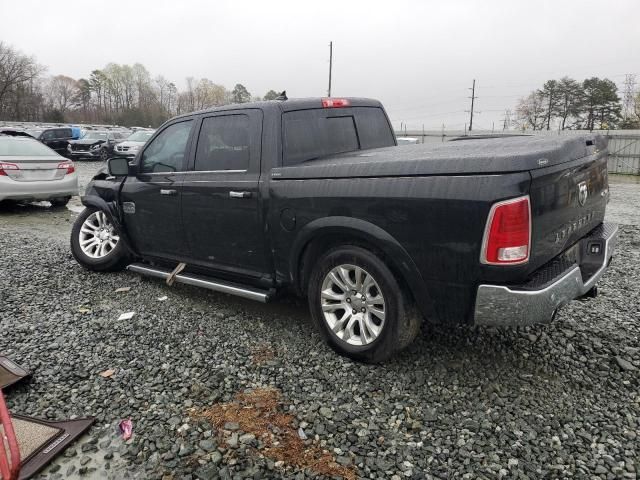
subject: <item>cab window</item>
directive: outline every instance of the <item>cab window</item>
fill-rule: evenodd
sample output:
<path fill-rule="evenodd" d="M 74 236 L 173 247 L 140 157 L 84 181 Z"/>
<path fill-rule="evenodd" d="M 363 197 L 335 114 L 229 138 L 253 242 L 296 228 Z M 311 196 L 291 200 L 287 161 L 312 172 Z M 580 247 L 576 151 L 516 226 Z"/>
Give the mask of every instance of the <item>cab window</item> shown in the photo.
<path fill-rule="evenodd" d="M 287 112 L 283 116 L 283 143 L 284 157 L 283 166 L 289 166 L 334 154 L 359 150 L 360 146 L 354 121 L 354 117 L 346 112 L 340 112 L 339 117 L 335 112 L 324 109 L 307 110 Z"/>
<path fill-rule="evenodd" d="M 185 121 L 173 124 L 164 129 L 144 150 L 141 161 L 141 172 L 146 173 L 176 172 L 184 170 L 184 163 L 187 145 L 193 122 L 192 120 Z"/>
<path fill-rule="evenodd" d="M 71 138 L 71 131 L 72 130 L 64 128 L 66 129 L 57 129 L 56 132 L 56 138 L 61 139 L 66 139 Z"/>
<path fill-rule="evenodd" d="M 210 117 L 204 119 L 201 127 L 197 145 L 195 163 L 195 171 L 247 170 L 249 166 L 249 149 L 250 127 L 249 116 L 242 114 Z"/>

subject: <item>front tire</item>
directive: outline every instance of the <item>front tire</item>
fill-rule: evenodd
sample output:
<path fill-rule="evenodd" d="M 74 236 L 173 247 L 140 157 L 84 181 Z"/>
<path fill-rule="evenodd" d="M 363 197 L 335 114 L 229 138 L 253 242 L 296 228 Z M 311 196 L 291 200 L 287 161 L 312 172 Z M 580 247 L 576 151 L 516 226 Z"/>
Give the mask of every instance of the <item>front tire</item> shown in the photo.
<path fill-rule="evenodd" d="M 94 208 L 85 208 L 74 223 L 71 234 L 71 250 L 76 261 L 86 269 L 94 271 L 120 271 L 129 263 L 129 258 L 119 233 L 106 213 Z"/>
<path fill-rule="evenodd" d="M 421 317 L 414 305 L 409 293 L 405 292 L 386 264 L 378 257 L 366 249 L 355 246 L 342 246 L 331 250 L 320 258 L 311 274 L 308 287 L 308 300 L 313 320 L 326 342 L 338 353 L 356 360 L 371 363 L 381 362 L 410 344 L 418 333 Z"/>

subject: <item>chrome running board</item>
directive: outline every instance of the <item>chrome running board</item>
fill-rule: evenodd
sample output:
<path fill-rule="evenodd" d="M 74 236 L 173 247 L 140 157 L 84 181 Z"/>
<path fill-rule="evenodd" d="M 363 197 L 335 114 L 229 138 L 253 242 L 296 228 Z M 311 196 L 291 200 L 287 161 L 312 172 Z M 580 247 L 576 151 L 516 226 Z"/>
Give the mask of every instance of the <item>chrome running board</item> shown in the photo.
<path fill-rule="evenodd" d="M 175 277 L 175 282 L 187 284 L 237 296 L 265 303 L 269 300 L 271 292 L 263 290 L 255 289 L 191 274 L 187 273 L 178 273 Z M 149 266 L 141 263 L 128 264 L 127 270 L 151 277 L 166 279 L 171 275 L 172 271 Z"/>

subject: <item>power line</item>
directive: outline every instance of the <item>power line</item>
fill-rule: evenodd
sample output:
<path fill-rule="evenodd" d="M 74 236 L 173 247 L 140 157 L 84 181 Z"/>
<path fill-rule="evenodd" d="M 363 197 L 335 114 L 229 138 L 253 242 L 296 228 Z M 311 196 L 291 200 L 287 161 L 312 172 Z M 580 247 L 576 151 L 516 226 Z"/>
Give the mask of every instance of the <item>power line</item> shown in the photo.
<path fill-rule="evenodd" d="M 412 107 L 404 108 L 395 108 L 395 103 L 388 103 L 390 110 L 392 107 L 395 112 L 401 112 L 410 113 L 423 110 L 429 110 L 436 107 L 454 104 L 460 104 L 461 107 L 464 101 L 465 104 L 468 97 L 460 97 L 452 100 L 434 103 L 417 104 Z"/>

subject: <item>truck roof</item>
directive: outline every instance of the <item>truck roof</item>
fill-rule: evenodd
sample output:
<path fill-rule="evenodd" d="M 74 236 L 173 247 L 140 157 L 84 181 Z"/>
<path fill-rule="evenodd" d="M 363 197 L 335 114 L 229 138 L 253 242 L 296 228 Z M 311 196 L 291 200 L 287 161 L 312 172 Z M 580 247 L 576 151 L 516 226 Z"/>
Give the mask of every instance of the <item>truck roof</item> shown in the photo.
<path fill-rule="evenodd" d="M 274 100 L 233 104 L 210 108 L 181 115 L 174 118 L 185 117 L 206 113 L 244 109 L 259 109 L 263 110 L 278 109 L 282 112 L 319 108 L 323 108 L 322 101 L 325 97 L 310 97 L 308 98 L 292 98 L 285 100 Z M 350 107 L 383 107 L 380 101 L 374 99 L 354 97 L 330 97 L 334 100 L 338 98 L 347 100 Z"/>

